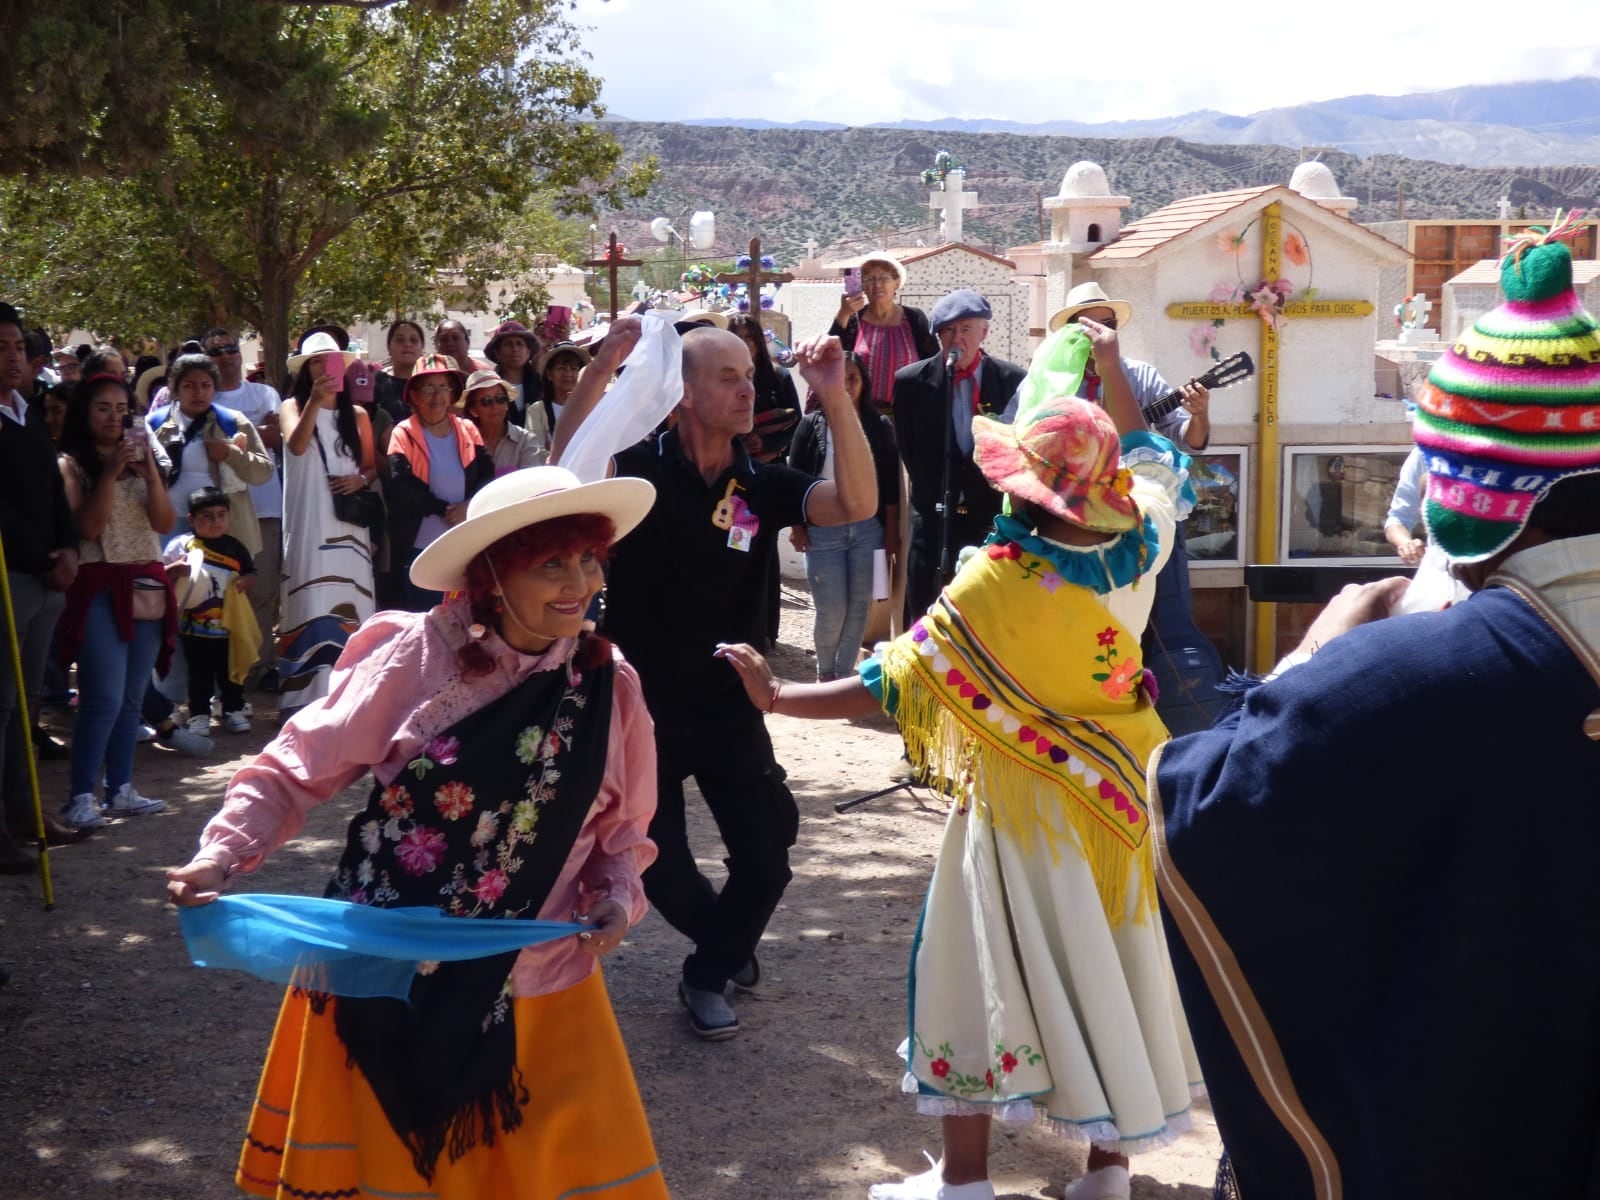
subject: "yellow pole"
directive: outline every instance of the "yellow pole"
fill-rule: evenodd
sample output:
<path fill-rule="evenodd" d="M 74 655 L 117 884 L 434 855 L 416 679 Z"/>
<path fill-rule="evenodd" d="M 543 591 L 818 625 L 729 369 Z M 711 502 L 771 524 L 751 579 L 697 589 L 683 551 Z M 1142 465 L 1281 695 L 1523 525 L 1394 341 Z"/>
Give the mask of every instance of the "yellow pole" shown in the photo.
<path fill-rule="evenodd" d="M 1275 564 L 1277 556 L 1280 474 L 1278 428 L 1279 331 L 1271 322 L 1261 321 L 1260 336 L 1259 404 L 1260 410 L 1259 464 L 1256 494 L 1257 522 L 1256 563 Z M 1260 222 L 1262 242 L 1262 277 L 1270 284 L 1281 276 L 1281 207 L 1276 201 L 1264 208 Z M 1264 603 L 1256 606 L 1252 669 L 1261 672 L 1270 670 L 1275 661 L 1275 605 Z"/>
<path fill-rule="evenodd" d="M 32 727 L 12 596 L 5 556 L 3 537 L 0 537 L 0 594 L 3 598 L 11 662 L 17 691 L 16 719 L 21 722 L 21 737 L 31 793 L 40 860 L 44 905 L 46 912 L 53 909 L 53 889 L 36 763 L 32 741 Z M 6 732 L 0 729 L 0 738 Z"/>

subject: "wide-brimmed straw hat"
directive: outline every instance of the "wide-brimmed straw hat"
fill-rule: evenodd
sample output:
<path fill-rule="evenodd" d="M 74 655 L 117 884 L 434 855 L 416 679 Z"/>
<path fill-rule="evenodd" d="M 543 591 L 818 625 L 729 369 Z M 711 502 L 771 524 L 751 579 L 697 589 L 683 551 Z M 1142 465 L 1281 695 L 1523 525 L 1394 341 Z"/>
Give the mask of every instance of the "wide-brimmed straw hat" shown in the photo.
<path fill-rule="evenodd" d="M 288 358 L 287 369 L 291 375 L 297 373 L 306 361 L 312 358 L 319 358 L 332 352 L 342 355 L 345 370 L 360 357 L 356 353 L 341 349 L 332 335 L 325 332 L 318 332 L 307 337 L 299 353 Z"/>
<path fill-rule="evenodd" d="M 157 365 L 148 368 L 140 374 L 134 385 L 134 394 L 141 408 L 148 409 L 151 404 L 151 390 L 165 381 L 167 370 L 166 365 Z"/>
<path fill-rule="evenodd" d="M 467 568 L 476 556 L 504 537 L 523 528 L 559 517 L 581 514 L 602 514 L 612 521 L 618 541 L 642 521 L 655 501 L 655 488 L 646 480 L 623 476 L 583 485 L 573 473 L 558 466 L 540 466 L 515 470 L 485 485 L 469 502 L 465 521 L 443 533 L 421 551 L 410 567 L 410 580 L 421 589 L 449 592 L 465 589 Z"/>
<path fill-rule="evenodd" d="M 1098 282 L 1091 281 L 1079 285 L 1068 291 L 1065 306 L 1053 313 L 1048 322 L 1048 329 L 1052 332 L 1060 328 L 1080 313 L 1094 308 L 1109 307 L 1115 313 L 1119 326 L 1124 325 L 1132 318 L 1132 305 L 1126 301 L 1109 298 Z"/>

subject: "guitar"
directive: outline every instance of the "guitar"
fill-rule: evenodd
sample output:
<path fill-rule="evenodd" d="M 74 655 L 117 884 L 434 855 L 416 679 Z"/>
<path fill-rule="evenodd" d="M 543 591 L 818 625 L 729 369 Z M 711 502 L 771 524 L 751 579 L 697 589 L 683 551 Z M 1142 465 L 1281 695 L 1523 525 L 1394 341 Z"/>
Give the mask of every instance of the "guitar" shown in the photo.
<path fill-rule="evenodd" d="M 1192 381 L 1210 390 L 1225 388 L 1252 376 L 1254 372 L 1254 364 L 1248 353 L 1241 351 L 1216 364 Z M 1183 389 L 1174 389 L 1161 398 L 1141 407 L 1141 411 L 1146 421 L 1152 424 L 1170 414 L 1183 404 Z"/>
<path fill-rule="evenodd" d="M 1156 595 L 1142 643 L 1143 663 L 1155 674 L 1160 693 L 1157 711 L 1174 736 L 1210 728 L 1227 699 L 1215 689 L 1226 674 L 1219 653 L 1194 623 L 1188 559 L 1183 528 L 1178 525 L 1171 557 L 1156 578 Z M 1249 355 L 1242 351 L 1214 365 L 1194 381 L 1213 391 L 1251 377 L 1255 367 Z M 1146 421 L 1154 423 L 1182 405 L 1182 389 L 1176 389 L 1141 409 Z"/>

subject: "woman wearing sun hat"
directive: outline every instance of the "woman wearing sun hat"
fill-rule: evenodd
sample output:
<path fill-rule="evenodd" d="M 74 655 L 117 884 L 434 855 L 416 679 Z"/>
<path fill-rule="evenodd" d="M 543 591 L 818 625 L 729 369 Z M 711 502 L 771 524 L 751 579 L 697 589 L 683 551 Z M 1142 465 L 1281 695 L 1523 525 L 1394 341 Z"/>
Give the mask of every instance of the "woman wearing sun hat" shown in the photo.
<path fill-rule="evenodd" d="M 485 347 L 485 355 L 511 389 L 511 422 L 520 425 L 524 423 L 541 393 L 542 384 L 538 361 L 542 346 L 537 335 L 520 322 L 508 319 L 493 331 Z"/>
<path fill-rule="evenodd" d="M 511 387 L 493 369 L 472 372 L 465 385 L 460 403 L 465 414 L 476 427 L 493 462 L 496 478 L 519 468 L 542 465 L 547 457 L 548 437 L 542 444 L 531 434 L 510 419 Z"/>
<path fill-rule="evenodd" d="M 403 394 L 411 415 L 393 429 L 388 450 L 388 530 L 395 571 L 401 575 L 406 607 L 419 612 L 435 605 L 443 596 L 420 589 L 405 571 L 423 548 L 466 516 L 467 501 L 494 476 L 494 464 L 474 423 L 454 413 L 466 378 L 447 355 L 430 354 L 417 360 Z"/>
<path fill-rule="evenodd" d="M 861 356 L 870 366 L 869 394 L 880 412 L 887 414 L 891 407 L 894 375 L 901 367 L 940 354 L 939 342 L 930 329 L 928 315 L 915 307 L 899 305 L 895 297 L 908 278 L 904 267 L 890 255 L 880 253 L 868 255 L 859 265 L 862 291 L 855 296 L 845 295 L 828 334 L 839 337 L 842 347 Z"/>
<path fill-rule="evenodd" d="M 584 933 L 497 957 L 422 966 L 406 1001 L 336 998 L 292 990 L 285 996 L 238 1170 L 237 1185 L 252 1195 L 427 1195 L 452 1200 L 498 1196 L 545 1200 L 598 1193 L 617 1200 L 658 1200 L 666 1195 L 646 1119 L 598 965 L 647 910 L 640 875 L 656 854 L 645 833 L 656 802 L 653 733 L 636 674 L 606 640 L 580 631 L 609 546 L 643 519 L 655 496 L 647 481 L 621 478 L 584 485 L 561 467 L 536 467 L 493 481 L 472 499 L 466 519 L 430 543 L 410 567 L 417 586 L 453 595 L 428 613 L 381 612 L 356 633 L 338 664 L 327 696 L 301 712 L 230 784 L 222 810 L 206 827 L 193 861 L 169 874 L 169 894 L 179 905 L 207 904 L 236 872 L 250 872 L 302 826 L 307 813 L 371 771 L 376 779 L 366 809 L 354 818 L 327 895 L 386 908 L 433 906 L 462 919 L 514 916 L 582 922 Z"/>
<path fill-rule="evenodd" d="M 345 370 L 357 355 L 340 350 L 332 334 L 319 332 L 308 335 L 300 353 L 287 360 L 294 386 L 280 413 L 284 465 L 283 568 L 278 646 L 282 712 L 286 715 L 325 694 L 329 673 L 352 633 L 375 610 L 371 532 L 365 527 L 342 518 L 335 496 L 351 496 L 369 489 L 378 472 L 370 417 L 342 386 Z"/>
<path fill-rule="evenodd" d="M 896 718 L 912 764 L 953 802 L 913 952 L 906 1090 L 917 1092 L 919 1112 L 944 1118 L 944 1158 L 929 1172 L 870 1189 L 876 1200 L 993 1200 L 986 1167 L 990 1122 L 1042 1119 L 1047 1128 L 1091 1143 L 1090 1173 L 1067 1190 L 1070 1200 L 1128 1197 L 1127 1154 L 1170 1140 L 1187 1128 L 1191 1088 L 1200 1079 L 1176 997 L 1157 911 L 1144 791 L 1144 763 L 1167 735 L 1144 685 L 1139 642 L 1176 521 L 1188 500 L 1187 459 L 1163 438 L 1139 430 L 1120 440 L 1105 410 L 1074 397 L 1090 347 L 1081 329 L 1050 335 L 1024 382 L 1015 426 L 981 416 L 974 421 L 975 457 L 985 477 L 1007 500 L 988 543 L 965 563 L 928 613 L 848 681 L 781 685 L 748 646 L 725 650 L 762 710 L 807 717 L 863 715 L 881 705 Z"/>

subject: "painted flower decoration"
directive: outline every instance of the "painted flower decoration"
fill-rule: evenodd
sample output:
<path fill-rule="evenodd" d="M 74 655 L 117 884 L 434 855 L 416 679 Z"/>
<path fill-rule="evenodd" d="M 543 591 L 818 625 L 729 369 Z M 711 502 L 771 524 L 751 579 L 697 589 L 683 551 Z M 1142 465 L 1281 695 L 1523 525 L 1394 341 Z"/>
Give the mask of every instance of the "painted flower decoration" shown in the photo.
<path fill-rule="evenodd" d="M 1048 592 L 1052 594 L 1064 585 L 1065 581 L 1063 577 L 1053 570 L 1047 569 L 1040 574 L 1039 583 Z"/>
<path fill-rule="evenodd" d="M 393 818 L 402 818 L 410 816 L 413 810 L 412 800 L 407 789 L 398 785 L 391 785 L 380 794 L 380 806 Z"/>
<path fill-rule="evenodd" d="M 1246 237 L 1248 230 L 1241 230 L 1223 229 L 1216 234 L 1216 244 L 1223 253 L 1233 257 L 1239 256 L 1246 249 Z"/>
<path fill-rule="evenodd" d="M 1189 333 L 1189 343 L 1192 352 L 1201 357 L 1209 356 L 1217 341 L 1218 331 L 1215 325 L 1200 325 L 1192 328 Z"/>
<path fill-rule="evenodd" d="M 1011 1073 L 1019 1063 L 1017 1059 L 1011 1052 L 1004 1052 L 1001 1057 L 1001 1068 L 1004 1073 Z"/>
<path fill-rule="evenodd" d="M 519 761 L 525 765 L 531 765 L 537 758 L 539 754 L 539 748 L 544 739 L 544 732 L 541 726 L 532 726 L 525 729 L 517 736 L 516 755 Z"/>
<path fill-rule="evenodd" d="M 985 1084 L 990 1090 L 994 1090 L 995 1086 L 993 1071 L 992 1069 L 985 1072 Z"/>
<path fill-rule="evenodd" d="M 396 850 L 396 856 L 401 868 L 410 874 L 420 876 L 433 871 L 442 859 L 446 849 L 446 839 L 442 832 L 418 824 L 400 840 Z"/>
<path fill-rule="evenodd" d="M 1309 260 L 1309 251 L 1306 243 L 1298 232 L 1291 230 L 1285 234 L 1282 240 L 1282 251 L 1285 259 L 1293 265 L 1298 266 L 1304 266 Z"/>
<path fill-rule="evenodd" d="M 1108 627 L 1097 634 L 1097 645 L 1104 647 L 1114 646 L 1119 632 L 1113 627 Z"/>
<path fill-rule="evenodd" d="M 1137 683 L 1142 673 L 1140 666 L 1136 660 L 1130 658 L 1122 660 L 1111 667 L 1109 677 L 1101 683 L 1102 691 L 1111 699 L 1121 699 Z"/>
<path fill-rule="evenodd" d="M 930 1068 L 934 1075 L 942 1079 L 948 1076 L 950 1069 L 949 1061 L 941 1057 L 932 1061 Z"/>
<path fill-rule="evenodd" d="M 454 821 L 471 811 L 475 797 L 471 787 L 460 781 L 452 781 L 440 786 L 434 797 L 434 804 L 439 813 L 447 819 Z"/>
<path fill-rule="evenodd" d="M 483 904 L 494 905 L 505 892 L 509 881 L 505 871 L 495 868 L 483 873 L 473 892 Z"/>
<path fill-rule="evenodd" d="M 1239 285 L 1223 282 L 1215 286 L 1208 295 L 1212 303 L 1223 304 L 1232 303 L 1239 298 Z"/>
<path fill-rule="evenodd" d="M 1114 492 L 1121 497 L 1130 496 L 1133 488 L 1133 474 L 1126 468 L 1119 468 L 1113 478 L 1112 485 Z"/>

